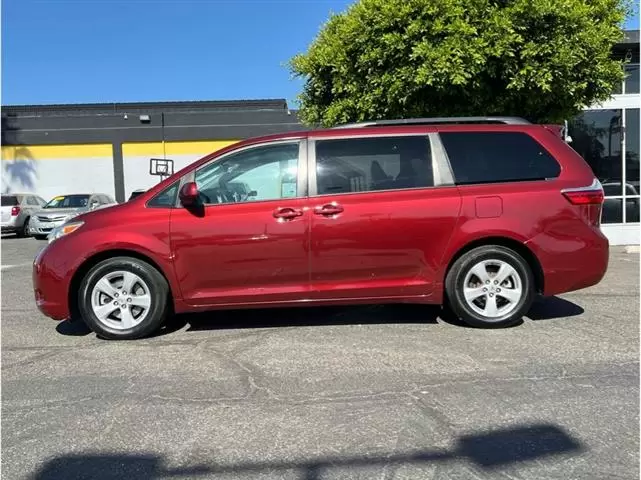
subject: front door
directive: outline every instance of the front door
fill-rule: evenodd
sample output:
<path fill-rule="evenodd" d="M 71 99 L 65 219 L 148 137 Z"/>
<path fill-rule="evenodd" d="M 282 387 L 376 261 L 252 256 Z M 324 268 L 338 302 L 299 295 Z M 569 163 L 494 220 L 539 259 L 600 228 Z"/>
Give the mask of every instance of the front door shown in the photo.
<path fill-rule="evenodd" d="M 202 166 L 192 174 L 198 186 L 201 199 L 201 206 L 189 209 L 183 208 L 173 209 L 171 219 L 171 240 L 177 276 L 185 302 L 194 306 L 286 302 L 305 297 L 309 291 L 309 212 L 307 208 L 306 181 L 302 181 L 306 168 L 306 143 L 303 139 L 255 146 L 233 152 Z"/>
<path fill-rule="evenodd" d="M 312 297 L 319 300 L 354 299 L 377 299 L 405 297 L 429 298 L 439 281 L 436 275 L 446 246 L 455 228 L 461 203 L 457 189 L 432 157 L 431 141 L 426 133 L 418 135 L 324 139 L 310 142 L 310 147 L 314 153 L 311 163 L 310 208 L 312 212 L 311 269 Z"/>

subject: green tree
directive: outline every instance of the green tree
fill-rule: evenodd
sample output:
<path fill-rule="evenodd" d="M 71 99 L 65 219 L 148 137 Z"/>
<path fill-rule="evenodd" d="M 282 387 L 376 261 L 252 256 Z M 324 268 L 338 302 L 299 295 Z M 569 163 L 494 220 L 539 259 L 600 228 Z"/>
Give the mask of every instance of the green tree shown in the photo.
<path fill-rule="evenodd" d="M 329 126 L 352 121 L 430 116 L 487 115 L 518 115 L 535 122 L 557 122 L 572 116 L 588 105 L 607 99 L 623 77 L 621 61 L 610 59 L 611 48 L 622 36 L 622 24 L 631 7 L 627 0 L 360 0 L 342 13 L 331 16 L 307 51 L 290 59 L 290 70 L 305 81 L 300 97 L 300 117 L 307 124 Z"/>

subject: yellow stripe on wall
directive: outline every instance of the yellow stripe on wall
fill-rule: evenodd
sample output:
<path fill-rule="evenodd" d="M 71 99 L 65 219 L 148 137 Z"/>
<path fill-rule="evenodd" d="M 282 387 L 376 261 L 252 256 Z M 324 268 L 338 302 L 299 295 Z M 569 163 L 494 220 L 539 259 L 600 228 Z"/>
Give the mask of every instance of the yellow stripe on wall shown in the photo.
<path fill-rule="evenodd" d="M 235 143 L 239 140 L 229 140 L 227 141 L 194 141 L 166 142 L 164 146 L 164 152 L 162 142 L 140 142 L 124 143 L 122 147 L 123 151 L 123 157 L 133 156 L 162 157 L 165 153 L 170 159 L 172 155 L 186 155 L 190 154 L 205 155 L 221 149 Z"/>
<path fill-rule="evenodd" d="M 1 156 L 2 160 L 30 160 L 63 159 L 89 157 L 113 157 L 112 144 L 70 144 L 68 145 L 36 145 L 32 146 L 24 145 L 10 145 L 1 147 Z"/>

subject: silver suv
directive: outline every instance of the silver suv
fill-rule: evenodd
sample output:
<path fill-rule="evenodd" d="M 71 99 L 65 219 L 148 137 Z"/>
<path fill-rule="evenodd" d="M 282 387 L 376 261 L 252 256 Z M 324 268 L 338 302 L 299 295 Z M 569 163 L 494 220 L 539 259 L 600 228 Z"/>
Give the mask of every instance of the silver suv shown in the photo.
<path fill-rule="evenodd" d="M 30 221 L 36 211 L 40 210 L 46 202 L 41 197 L 34 194 L 28 194 L 17 193 L 15 194 L 2 194 L 1 199 L 0 215 L 1 222 L 0 224 L 2 233 L 15 233 L 20 237 L 24 237 L 29 235 L 29 227 Z"/>
<path fill-rule="evenodd" d="M 35 213 L 30 223 L 30 232 L 36 239 L 45 239 L 51 231 L 77 215 L 93 210 L 117 204 L 114 199 L 108 195 L 100 193 L 92 194 L 71 194 L 56 196 L 50 201 L 40 210 Z"/>

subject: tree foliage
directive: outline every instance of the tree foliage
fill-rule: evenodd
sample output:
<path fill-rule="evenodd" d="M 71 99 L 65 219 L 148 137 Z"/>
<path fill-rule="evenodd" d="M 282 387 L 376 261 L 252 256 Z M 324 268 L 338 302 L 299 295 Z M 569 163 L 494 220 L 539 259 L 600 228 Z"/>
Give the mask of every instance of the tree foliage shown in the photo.
<path fill-rule="evenodd" d="M 352 121 L 430 116 L 487 115 L 519 115 L 536 122 L 558 121 L 572 116 L 586 106 L 607 99 L 623 77 L 621 62 L 610 58 L 611 47 L 622 38 L 621 26 L 629 9 L 628 0 L 359 0 L 343 13 L 332 15 L 306 53 L 295 56 L 290 62 L 291 72 L 305 81 L 300 97 L 300 117 L 308 124 L 328 126 Z"/>

